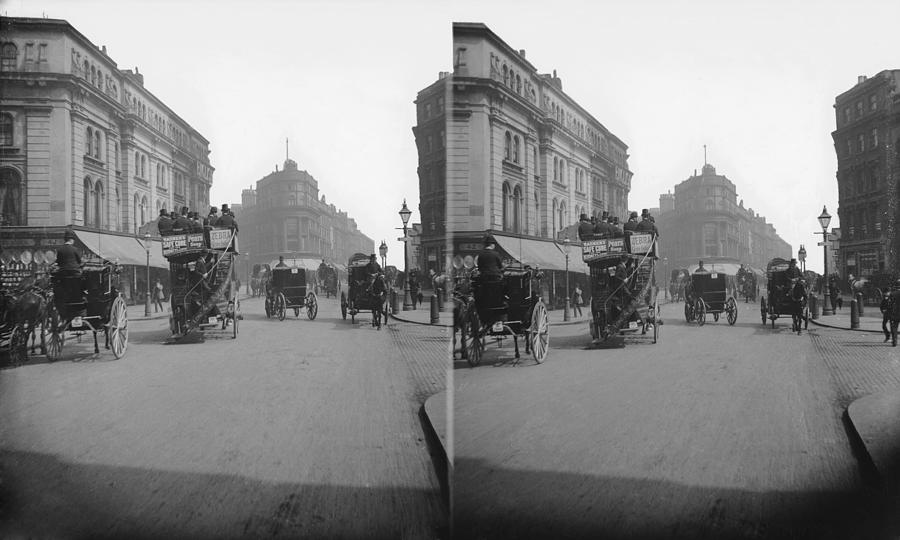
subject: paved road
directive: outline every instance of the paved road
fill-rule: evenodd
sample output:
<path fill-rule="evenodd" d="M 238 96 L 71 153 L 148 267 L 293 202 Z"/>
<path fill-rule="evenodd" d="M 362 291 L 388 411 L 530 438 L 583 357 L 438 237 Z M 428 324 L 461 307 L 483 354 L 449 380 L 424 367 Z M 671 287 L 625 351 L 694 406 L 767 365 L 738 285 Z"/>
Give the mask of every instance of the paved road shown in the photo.
<path fill-rule="evenodd" d="M 553 327 L 550 355 L 544 365 L 508 366 L 511 347 L 489 353 L 483 366 L 472 370 L 457 361 L 454 376 L 454 533 L 463 538 L 896 538 L 900 529 L 900 504 L 880 492 L 871 479 L 844 415 L 844 407 L 855 397 L 900 381 L 900 364 L 877 335 L 816 328 L 801 336 L 789 332 L 790 321 L 778 320 L 776 331 L 761 326 L 757 313 L 744 311 L 734 328 L 721 321 L 701 327 L 685 324 L 678 305 L 662 310 L 667 321 L 657 346 L 634 338 L 623 349 L 583 350 L 589 342 L 586 326 Z"/>
<path fill-rule="evenodd" d="M 204 342 L 162 345 L 168 334 L 166 320 L 132 322 L 128 354 L 116 362 L 108 353 L 92 359 L 86 344 L 67 343 L 62 362 L 37 363 L 0 372 L 0 538 L 15 534 L 58 537 L 177 537 L 434 538 L 446 536 L 446 507 L 419 413 L 423 400 L 445 386 L 445 347 L 438 330 L 425 327 L 377 331 L 368 325 L 341 321 L 336 301 L 322 299 L 318 319 L 265 320 L 260 299 L 246 302 L 238 340 L 212 331 Z"/>

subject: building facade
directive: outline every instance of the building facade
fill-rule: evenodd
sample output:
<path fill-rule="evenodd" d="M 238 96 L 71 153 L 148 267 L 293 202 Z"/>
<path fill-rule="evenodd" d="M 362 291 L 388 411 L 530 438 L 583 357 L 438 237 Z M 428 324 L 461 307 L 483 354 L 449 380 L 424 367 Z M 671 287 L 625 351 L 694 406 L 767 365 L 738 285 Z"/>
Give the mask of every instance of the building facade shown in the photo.
<path fill-rule="evenodd" d="M 525 50 L 515 50 L 481 23 L 453 23 L 453 73 L 441 73 L 438 80 L 417 95 L 417 125 L 413 128 L 419 153 L 420 211 L 423 229 L 421 242 L 427 269 L 444 270 L 451 257 L 477 251 L 485 231 L 492 231 L 501 243 L 513 237 L 547 256 L 555 267 L 562 257 L 552 243 L 581 214 L 598 215 L 604 210 L 625 218 L 632 174 L 627 165 L 627 146 L 562 90 L 562 80 L 555 74 L 540 73 L 526 58 Z M 523 263 L 535 263 L 537 256 Z"/>
<path fill-rule="evenodd" d="M 305 170 L 299 170 L 296 162 L 288 158 L 280 171 L 276 165 L 275 171 L 258 180 L 255 188 L 243 189 L 241 202 L 236 215 L 240 230 L 240 241 L 249 266 L 270 263 L 282 256 L 312 270 L 324 259 L 343 268 L 354 253 L 377 254 L 373 240 L 362 233 L 353 218 L 326 201 L 326 197 L 319 193 L 318 181 Z"/>
<path fill-rule="evenodd" d="M 836 129 L 832 134 L 838 163 L 836 175 L 838 185 L 841 234 L 838 268 L 844 278 L 850 275 L 870 277 L 877 274 L 897 274 L 900 270 L 900 238 L 898 234 L 898 198 L 900 194 L 900 153 L 900 70 L 885 70 L 872 77 L 860 76 L 855 86 L 835 98 Z"/>
<path fill-rule="evenodd" d="M 665 258 L 665 265 L 670 270 L 695 266 L 700 259 L 725 264 L 749 264 L 756 269 L 765 269 L 768 262 L 775 257 L 793 258 L 791 246 L 778 236 L 775 227 L 751 208 L 745 208 L 743 200 L 738 201 L 735 185 L 724 175 L 718 175 L 712 164 L 704 164 L 701 174 L 694 175 L 675 186 L 674 193 L 662 194 L 656 223 L 661 234 L 659 256 Z"/>

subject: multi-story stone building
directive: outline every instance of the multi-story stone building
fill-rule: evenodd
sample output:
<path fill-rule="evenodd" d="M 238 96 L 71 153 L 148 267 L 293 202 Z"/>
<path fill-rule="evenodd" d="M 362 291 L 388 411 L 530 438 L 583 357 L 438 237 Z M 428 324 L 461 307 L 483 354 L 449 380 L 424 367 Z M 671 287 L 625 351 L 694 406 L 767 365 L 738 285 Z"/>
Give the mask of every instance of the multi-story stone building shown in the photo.
<path fill-rule="evenodd" d="M 3 89 L 0 107 L 0 216 L 7 267 L 43 265 L 48 251 L 61 241 L 63 227 L 73 227 L 79 235 L 79 243 L 88 258 L 115 259 L 124 264 L 144 264 L 144 250 L 134 237 L 141 226 L 156 218 L 159 209 L 186 206 L 202 210 L 207 204 L 213 173 L 209 158 L 209 141 L 145 87 L 138 69 L 120 69 L 104 47 L 98 47 L 65 20 L 1 17 L 0 22 L 0 83 Z M 157 245 L 153 250 L 152 265 L 166 266 Z"/>
<path fill-rule="evenodd" d="M 425 269 L 442 271 L 452 255 L 465 256 L 480 248 L 480 241 L 487 230 L 493 232 L 505 257 L 552 270 L 564 270 L 564 257 L 552 243 L 566 227 L 575 222 L 580 214 L 598 215 L 604 210 L 625 218 L 632 174 L 627 165 L 627 146 L 563 90 L 562 80 L 555 74 L 540 73 L 526 58 L 525 50 L 515 50 L 481 23 L 453 23 L 453 73 L 441 73 L 438 80 L 417 95 L 417 125 L 413 128 L 419 153 L 420 208 Z"/>
<path fill-rule="evenodd" d="M 272 263 L 281 256 L 314 271 L 323 259 L 343 269 L 353 253 L 376 254 L 374 241 L 359 231 L 356 222 L 319 193 L 318 181 L 305 170 L 298 170 L 297 163 L 287 158 L 281 170 L 277 169 L 256 182 L 256 187 L 243 190 L 241 203 L 236 215 L 240 230 L 241 249 L 247 257 L 248 265 Z"/>
<path fill-rule="evenodd" d="M 898 206 L 900 169 L 900 70 L 885 70 L 870 78 L 860 76 L 856 85 L 835 98 L 836 130 L 832 133 L 838 164 L 836 175 L 839 195 L 839 215 L 842 235 L 838 268 L 845 278 L 850 274 L 868 277 L 881 273 L 897 273 L 900 269 L 900 236 L 897 231 L 900 208 Z"/>
<path fill-rule="evenodd" d="M 748 264 L 757 269 L 765 269 L 768 262 L 775 257 L 788 258 L 793 257 L 791 246 L 777 235 L 775 227 L 751 208 L 745 208 L 743 200 L 738 201 L 735 185 L 724 175 L 718 175 L 712 164 L 705 164 L 700 175 L 696 174 L 675 186 L 674 193 L 661 194 L 659 214 L 656 218 L 656 224 L 661 234 L 659 256 L 664 259 L 669 270 L 695 267 L 700 259 L 705 260 L 707 268 L 715 262 L 723 272 L 733 274 L 738 264 Z"/>

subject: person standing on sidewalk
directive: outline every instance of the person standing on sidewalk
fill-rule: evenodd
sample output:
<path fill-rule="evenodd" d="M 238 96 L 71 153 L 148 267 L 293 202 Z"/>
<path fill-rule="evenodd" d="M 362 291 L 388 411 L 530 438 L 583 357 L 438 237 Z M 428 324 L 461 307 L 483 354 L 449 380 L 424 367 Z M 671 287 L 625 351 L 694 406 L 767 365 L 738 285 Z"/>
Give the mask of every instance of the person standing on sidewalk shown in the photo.
<path fill-rule="evenodd" d="M 580 285 L 576 284 L 573 294 L 573 315 L 577 317 L 582 317 L 582 311 L 581 307 L 583 303 L 582 292 Z"/>
<path fill-rule="evenodd" d="M 162 303 L 165 298 L 164 290 L 161 282 L 157 277 L 156 283 L 154 289 L 153 299 L 155 312 L 161 311 L 165 312 L 165 308 Z"/>

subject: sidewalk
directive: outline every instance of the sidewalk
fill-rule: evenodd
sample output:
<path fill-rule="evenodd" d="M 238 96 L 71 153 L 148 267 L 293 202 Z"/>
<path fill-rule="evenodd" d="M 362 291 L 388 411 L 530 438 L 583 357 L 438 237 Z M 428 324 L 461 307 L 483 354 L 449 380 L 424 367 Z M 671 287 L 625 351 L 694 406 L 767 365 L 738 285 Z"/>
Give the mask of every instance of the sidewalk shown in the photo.
<path fill-rule="evenodd" d="M 823 327 L 867 332 L 882 333 L 881 323 L 883 319 L 877 307 L 866 306 L 864 315 L 859 317 L 859 328 L 855 329 L 850 329 L 850 310 L 845 303 L 844 309 L 837 311 L 834 315 L 820 316 L 816 319 L 810 318 L 810 323 Z"/>
<path fill-rule="evenodd" d="M 431 325 L 430 308 L 430 303 L 426 303 L 418 305 L 416 310 L 402 311 L 390 314 L 393 318 L 402 322 L 417 324 Z M 556 326 L 578 324 L 587 324 L 590 320 L 588 308 L 582 307 L 582 317 L 571 316 L 570 321 L 563 321 L 563 310 L 554 310 L 548 311 L 548 315 L 549 321 L 552 326 Z M 445 310 L 440 312 L 440 321 L 434 326 L 441 326 L 452 327 L 453 322 L 452 317 L 452 306 L 449 303 L 445 304 Z"/>

